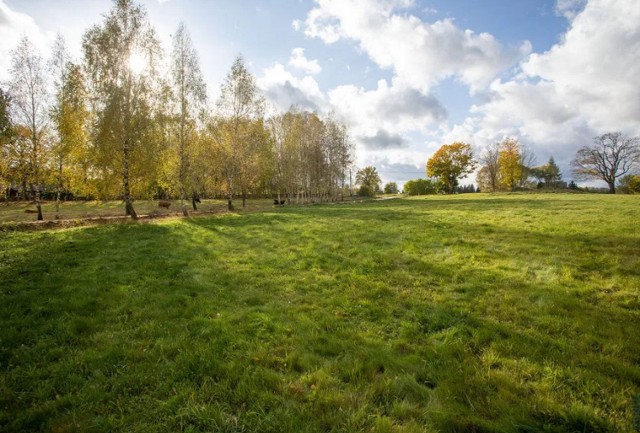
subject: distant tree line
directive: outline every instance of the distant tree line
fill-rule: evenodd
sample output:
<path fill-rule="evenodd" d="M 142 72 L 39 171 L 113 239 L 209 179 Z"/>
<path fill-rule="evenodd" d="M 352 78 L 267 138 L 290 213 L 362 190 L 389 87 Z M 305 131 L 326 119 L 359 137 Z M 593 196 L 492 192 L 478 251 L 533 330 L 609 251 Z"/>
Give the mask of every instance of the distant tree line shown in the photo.
<path fill-rule="evenodd" d="M 501 142 L 490 145 L 481 153 L 479 160 L 481 167 L 476 176 L 476 181 L 479 189 L 484 192 L 509 191 L 535 189 L 560 189 L 567 188 L 567 184 L 563 181 L 561 172 L 552 155 L 546 164 L 535 166 L 535 155 L 515 138 L 506 138 Z"/>
<path fill-rule="evenodd" d="M 412 180 L 405 184 L 405 193 L 412 195 L 430 194 L 439 192 L 448 193 L 475 192 L 473 186 L 459 187 L 459 180 L 471 173 L 481 164 L 476 176 L 477 191 L 490 192 L 541 189 L 579 189 L 573 180 L 567 183 L 563 180 L 561 172 L 552 155 L 544 165 L 535 165 L 535 155 L 515 138 L 505 138 L 503 141 L 491 144 L 484 149 L 476 162 L 470 144 L 457 142 L 440 147 L 427 162 L 426 169 L 427 179 Z M 640 168 L 640 137 L 626 137 L 619 132 L 605 134 L 594 138 L 594 145 L 580 148 L 572 162 L 573 174 L 579 180 L 597 179 L 607 182 L 609 193 L 616 193 L 616 187 L 626 193 L 640 192 L 640 175 L 633 172 Z"/>
<path fill-rule="evenodd" d="M 186 215 L 188 199 L 195 210 L 198 197 L 224 197 L 233 210 L 235 198 L 241 198 L 244 207 L 247 197 L 272 196 L 295 202 L 338 200 L 350 192 L 350 176 L 353 164 L 353 144 L 346 126 L 331 116 L 324 117 L 292 107 L 288 112 L 266 115 L 265 102 L 241 56 L 236 58 L 222 85 L 219 99 L 210 105 L 198 57 L 185 26 L 181 23 L 174 35 L 168 61 L 162 64 L 164 51 L 143 7 L 130 0 L 114 0 L 112 9 L 102 21 L 85 31 L 82 42 L 82 60 L 72 60 L 62 37 L 58 36 L 49 59 L 45 61 L 26 36 L 12 52 L 10 78 L 0 90 L 0 199 L 34 200 L 41 220 L 41 198 L 55 198 L 57 205 L 63 199 L 123 199 L 126 213 L 135 219 L 134 198 L 180 199 L 182 210 Z"/>

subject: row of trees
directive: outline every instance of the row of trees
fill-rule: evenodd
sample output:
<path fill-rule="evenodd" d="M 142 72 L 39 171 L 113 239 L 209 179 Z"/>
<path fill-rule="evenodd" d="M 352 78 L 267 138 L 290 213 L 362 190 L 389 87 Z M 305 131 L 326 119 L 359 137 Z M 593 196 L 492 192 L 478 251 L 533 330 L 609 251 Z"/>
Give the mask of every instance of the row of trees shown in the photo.
<path fill-rule="evenodd" d="M 489 145 L 480 156 L 479 161 L 482 165 L 477 174 L 476 181 L 480 190 L 494 192 L 502 190 L 512 191 L 521 188 L 543 187 L 548 188 L 562 188 L 566 186 L 562 179 L 562 175 L 552 155 L 545 165 L 535 166 L 535 155 L 515 139 L 507 138 L 501 142 Z"/>
<path fill-rule="evenodd" d="M 126 214 L 137 218 L 132 198 L 180 198 L 183 212 L 187 214 L 187 198 L 191 196 L 194 209 L 198 195 L 227 197 L 229 210 L 234 208 L 234 198 L 241 196 L 244 204 L 248 196 L 272 194 L 299 201 L 339 199 L 344 196 L 352 163 L 353 146 L 346 127 L 331 116 L 324 118 L 292 108 L 286 113 L 265 117 L 265 102 L 241 56 L 236 59 L 223 84 L 214 109 L 208 108 L 206 88 L 197 55 L 185 26 L 181 24 L 174 35 L 170 57 L 163 68 L 163 50 L 143 8 L 130 0 L 114 0 L 114 6 L 102 23 L 93 26 L 84 34 L 82 46 L 83 58 L 78 62 L 71 59 L 62 37 L 57 38 L 50 60 L 45 62 L 26 36 L 12 53 L 11 78 L 6 92 L 0 89 L 0 182 L 4 193 L 35 201 L 41 219 L 41 194 L 55 189 L 57 204 L 64 196 L 105 199 L 123 198 Z"/>
<path fill-rule="evenodd" d="M 447 193 L 457 192 L 459 185 L 459 180 L 474 172 L 478 166 L 479 161 L 482 166 L 478 172 L 476 180 L 481 191 L 513 190 L 525 186 L 531 176 L 536 176 L 546 180 L 547 174 L 557 168 L 552 158 L 546 166 L 532 167 L 533 154 L 529 152 L 514 139 L 508 138 L 500 143 L 496 143 L 485 149 L 477 162 L 475 158 L 470 144 L 459 142 L 441 146 L 427 162 L 426 169 L 427 176 L 436 180 L 435 185 L 427 185 L 423 182 L 416 185 L 427 191 L 434 189 Z M 555 174 L 550 182 L 558 182 L 560 178 L 559 169 Z M 410 190 L 415 186 L 410 184 Z"/>
<path fill-rule="evenodd" d="M 460 179 L 465 177 L 476 169 L 479 161 L 481 166 L 477 173 L 476 181 L 479 189 L 483 191 L 492 191 L 543 188 L 559 188 L 576 187 L 573 181 L 568 185 L 563 181 L 560 169 L 552 156 L 545 165 L 535 166 L 535 155 L 513 138 L 506 138 L 501 142 L 490 145 L 481 153 L 478 162 L 474 158 L 471 145 L 458 142 L 443 146 L 427 161 L 426 172 L 428 177 L 435 179 L 435 183 L 428 179 L 410 181 L 405 186 L 405 190 L 417 191 L 421 194 L 428 194 L 435 190 L 447 193 L 458 192 Z M 621 132 L 614 132 L 595 137 L 593 146 L 584 146 L 579 149 L 571 165 L 576 179 L 585 180 L 596 179 L 606 181 L 610 193 L 616 193 L 616 184 L 620 183 L 625 192 L 634 192 L 638 175 L 632 174 L 633 170 L 640 168 L 640 137 L 625 137 Z"/>

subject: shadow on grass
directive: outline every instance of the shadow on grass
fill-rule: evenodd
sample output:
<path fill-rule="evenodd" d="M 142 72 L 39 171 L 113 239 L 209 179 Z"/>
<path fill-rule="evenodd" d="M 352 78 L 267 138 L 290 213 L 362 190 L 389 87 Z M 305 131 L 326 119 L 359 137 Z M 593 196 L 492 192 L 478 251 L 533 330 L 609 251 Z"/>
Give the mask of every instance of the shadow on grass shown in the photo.
<path fill-rule="evenodd" d="M 16 253 L 3 253 L 0 272 L 2 343 L 0 355 L 2 382 L 0 426 L 4 431 L 74 429 L 77 422 L 98 431 L 154 430 L 231 431 L 335 431 L 372 430 L 387 417 L 397 426 L 421 425 L 444 431 L 608 431 L 623 423 L 629 409 L 619 406 L 631 387 L 638 386 L 637 344 L 627 347 L 632 354 L 612 353 L 606 346 L 629 345 L 638 324 L 637 314 L 581 295 L 579 284 L 595 277 L 633 277 L 639 249 L 633 239 L 554 235 L 504 227 L 486 227 L 479 223 L 453 223 L 416 211 L 410 202 L 374 203 L 363 209 L 356 206 L 293 208 L 267 214 L 186 219 L 172 224 L 120 225 L 55 233 L 11 234 L 6 242 Z M 593 266 L 574 256 L 587 247 L 590 255 L 606 255 L 609 259 Z M 492 261 L 522 256 L 514 262 L 492 267 Z M 558 270 L 545 281 L 544 265 Z M 419 225 L 427 218 L 436 223 L 432 228 Z M 471 251 L 480 257 L 477 262 L 464 255 Z M 563 266 L 573 273 L 563 281 Z M 530 272 L 516 269 L 537 264 Z"/>

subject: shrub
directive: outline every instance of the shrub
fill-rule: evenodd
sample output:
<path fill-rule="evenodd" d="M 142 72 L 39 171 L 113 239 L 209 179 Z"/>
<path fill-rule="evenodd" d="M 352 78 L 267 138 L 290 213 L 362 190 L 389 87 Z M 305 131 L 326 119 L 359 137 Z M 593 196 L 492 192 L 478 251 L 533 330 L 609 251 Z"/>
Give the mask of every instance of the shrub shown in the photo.
<path fill-rule="evenodd" d="M 414 180 L 410 180 L 404 184 L 404 190 L 405 194 L 410 195 L 418 195 L 437 194 L 437 187 L 436 183 L 429 179 L 416 179 Z"/>

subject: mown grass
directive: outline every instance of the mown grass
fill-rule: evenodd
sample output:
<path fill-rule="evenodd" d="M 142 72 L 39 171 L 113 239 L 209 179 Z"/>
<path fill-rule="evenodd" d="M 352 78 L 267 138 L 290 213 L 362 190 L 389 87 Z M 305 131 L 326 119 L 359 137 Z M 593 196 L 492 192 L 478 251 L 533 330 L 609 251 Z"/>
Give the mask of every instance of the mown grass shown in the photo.
<path fill-rule="evenodd" d="M 632 401 L 640 389 L 640 202 L 634 196 L 546 195 L 472 195 L 288 208 L 259 213 L 165 220 L 147 224 L 121 224 L 56 231 L 0 234 L 0 430 L 8 432 L 32 431 L 161 432 L 287 432 L 363 431 L 382 432 L 585 432 L 632 431 L 633 425 Z"/>

